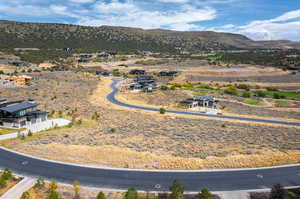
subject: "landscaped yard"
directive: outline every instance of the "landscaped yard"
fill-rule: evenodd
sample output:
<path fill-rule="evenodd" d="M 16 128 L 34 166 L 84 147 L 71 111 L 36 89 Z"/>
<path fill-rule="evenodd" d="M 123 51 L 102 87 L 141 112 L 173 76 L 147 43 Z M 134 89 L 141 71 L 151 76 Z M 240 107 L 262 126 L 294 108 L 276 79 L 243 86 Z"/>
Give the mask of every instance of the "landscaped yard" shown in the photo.
<path fill-rule="evenodd" d="M 285 100 L 276 100 L 275 103 L 279 105 L 284 105 L 289 104 L 289 102 Z"/>
<path fill-rule="evenodd" d="M 261 101 L 256 99 L 246 99 L 248 100 L 244 100 L 243 103 L 251 105 L 257 105 L 261 103 Z"/>
<path fill-rule="evenodd" d="M 294 91 L 262 91 L 266 94 L 266 98 L 267 97 L 273 98 L 276 94 L 280 96 L 284 96 L 285 98 L 292 99 L 300 99 L 300 92 Z"/>

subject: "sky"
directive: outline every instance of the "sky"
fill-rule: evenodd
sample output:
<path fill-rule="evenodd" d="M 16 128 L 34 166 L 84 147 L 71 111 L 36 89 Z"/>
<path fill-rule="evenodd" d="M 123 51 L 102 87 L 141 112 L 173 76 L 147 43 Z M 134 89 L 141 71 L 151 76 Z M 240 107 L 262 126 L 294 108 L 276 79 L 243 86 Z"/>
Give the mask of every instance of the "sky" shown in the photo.
<path fill-rule="evenodd" d="M 75 24 L 89 26 L 99 26 L 103 25 L 133 27 L 148 29 L 165 29 L 181 31 L 209 31 L 228 32 L 242 34 L 254 40 L 279 40 L 277 39 L 300 41 L 300 0 L 0 0 L 0 20 L 11 20 L 29 22 L 36 22 L 59 23 Z"/>

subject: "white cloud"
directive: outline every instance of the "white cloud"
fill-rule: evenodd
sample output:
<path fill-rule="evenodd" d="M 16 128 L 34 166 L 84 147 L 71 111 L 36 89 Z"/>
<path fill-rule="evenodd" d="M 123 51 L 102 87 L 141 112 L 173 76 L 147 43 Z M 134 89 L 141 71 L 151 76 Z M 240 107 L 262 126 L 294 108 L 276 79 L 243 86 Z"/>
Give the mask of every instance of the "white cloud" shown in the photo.
<path fill-rule="evenodd" d="M 175 10 L 169 11 L 157 11 L 159 10 L 152 11 L 146 10 L 141 8 L 132 1 L 121 2 L 114 0 L 109 3 L 100 2 L 95 4 L 94 9 L 94 13 L 93 17 L 86 17 L 77 22 L 82 25 L 89 25 L 93 26 L 106 25 L 119 26 L 138 27 L 148 29 L 164 28 L 168 28 L 176 30 L 191 30 L 196 28 L 197 26 L 192 23 L 203 21 L 211 20 L 215 18 L 217 14 L 215 9 L 209 7 L 199 8 L 184 4 Z"/>
<path fill-rule="evenodd" d="M 166 3 L 186 3 L 190 1 L 188 0 L 158 0 L 159 2 Z"/>
<path fill-rule="evenodd" d="M 70 2 L 75 3 L 81 3 L 79 4 L 84 3 L 91 3 L 95 1 L 93 0 L 69 0 Z"/>
<path fill-rule="evenodd" d="M 300 26 L 300 10 L 294 10 L 296 11 L 291 11 L 283 14 L 275 18 L 267 20 L 256 20 L 249 23 L 245 25 L 237 26 L 230 24 L 224 26 L 219 28 L 214 28 L 213 30 L 225 32 L 232 32 L 237 33 L 244 34 L 248 36 L 253 39 L 264 40 L 284 39 L 288 39 L 299 38 Z"/>

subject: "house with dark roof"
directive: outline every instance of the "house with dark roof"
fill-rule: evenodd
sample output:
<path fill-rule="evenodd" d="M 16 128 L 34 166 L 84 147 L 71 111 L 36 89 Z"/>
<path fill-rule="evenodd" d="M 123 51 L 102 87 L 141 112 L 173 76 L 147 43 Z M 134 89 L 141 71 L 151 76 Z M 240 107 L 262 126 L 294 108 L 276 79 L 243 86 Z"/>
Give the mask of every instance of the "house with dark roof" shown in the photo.
<path fill-rule="evenodd" d="M 173 77 L 175 76 L 179 73 L 176 71 L 160 71 L 159 74 L 159 76 L 161 76 L 164 77 L 162 76 Z"/>
<path fill-rule="evenodd" d="M 38 104 L 32 100 L 25 100 L 23 101 L 12 101 L 14 102 L 2 101 L 0 104 L 0 125 L 6 127 L 12 127 L 19 128 L 29 126 L 36 123 L 42 122 L 47 120 L 47 112 L 37 109 Z"/>
<path fill-rule="evenodd" d="M 136 77 L 135 76 L 134 82 L 127 84 L 127 89 L 129 89 L 135 92 L 143 91 L 144 92 L 151 92 L 157 89 L 158 87 L 156 83 L 156 81 L 153 76 L 147 75 L 140 75 Z"/>
<path fill-rule="evenodd" d="M 145 72 L 147 71 L 138 69 L 134 69 L 130 71 L 129 74 L 134 75 L 144 75 L 147 73 Z"/>
<path fill-rule="evenodd" d="M 183 108 L 192 110 L 197 111 L 213 114 L 218 114 L 220 113 L 219 104 L 219 100 L 216 99 L 212 96 L 200 96 L 202 97 L 197 97 L 189 98 L 180 102 L 180 106 Z"/>

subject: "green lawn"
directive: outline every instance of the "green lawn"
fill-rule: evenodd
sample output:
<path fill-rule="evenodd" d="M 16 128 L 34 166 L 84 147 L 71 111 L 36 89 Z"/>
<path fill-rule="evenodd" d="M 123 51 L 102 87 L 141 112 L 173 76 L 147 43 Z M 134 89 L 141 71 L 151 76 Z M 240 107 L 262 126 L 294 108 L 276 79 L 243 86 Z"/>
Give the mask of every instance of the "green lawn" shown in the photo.
<path fill-rule="evenodd" d="M 199 92 L 195 92 L 194 95 L 197 96 L 206 96 L 206 93 Z"/>
<path fill-rule="evenodd" d="M 275 103 L 280 105 L 284 105 L 289 104 L 289 102 L 285 100 L 276 100 Z"/>
<path fill-rule="evenodd" d="M 16 132 L 19 130 L 13 129 L 12 129 L 0 127 L 0 135 L 2 135 Z"/>
<path fill-rule="evenodd" d="M 263 91 L 266 95 L 268 97 L 273 98 L 274 94 L 276 94 L 281 95 L 286 97 L 284 98 L 293 99 L 300 99 L 300 92 L 294 91 Z"/>
<path fill-rule="evenodd" d="M 201 88 L 187 87 L 183 87 L 184 90 L 199 91 L 203 90 L 201 91 L 207 91 L 217 93 L 224 93 L 224 91 L 219 89 L 215 89 Z"/>
<path fill-rule="evenodd" d="M 247 99 L 243 101 L 243 103 L 251 105 L 257 105 L 261 103 L 261 101 L 260 100 L 252 99 Z"/>

